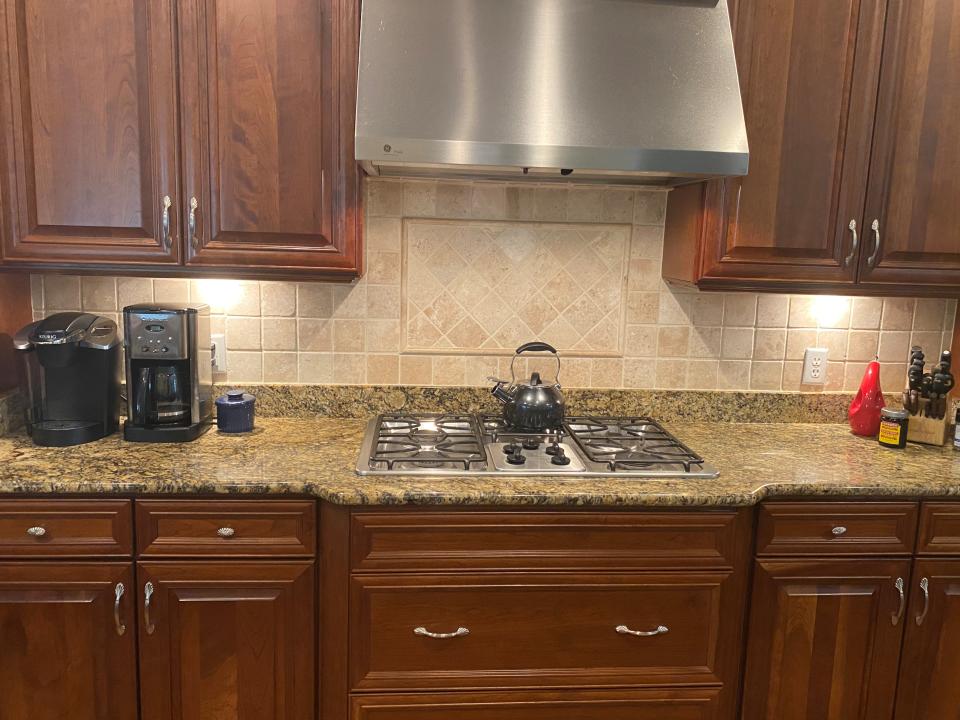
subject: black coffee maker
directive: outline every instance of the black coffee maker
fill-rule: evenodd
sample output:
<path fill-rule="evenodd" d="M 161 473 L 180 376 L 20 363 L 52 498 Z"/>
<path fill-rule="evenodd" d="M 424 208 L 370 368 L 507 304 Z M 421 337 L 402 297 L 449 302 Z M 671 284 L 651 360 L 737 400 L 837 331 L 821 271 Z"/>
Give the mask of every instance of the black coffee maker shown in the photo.
<path fill-rule="evenodd" d="M 205 305 L 187 305 L 179 307 L 151 304 L 126 306 L 123 312 L 128 412 L 123 434 L 127 440 L 146 442 L 177 442 L 193 440 L 210 427 L 213 407 L 210 324 L 209 308 Z"/>
<path fill-rule="evenodd" d="M 26 326 L 17 333 L 14 342 L 19 358 L 21 392 L 26 402 L 26 429 L 36 445 L 61 447 L 75 445 L 99 439 L 117 431 L 119 418 L 120 350 L 116 323 L 109 318 L 88 313 L 67 312 L 55 314 Z"/>

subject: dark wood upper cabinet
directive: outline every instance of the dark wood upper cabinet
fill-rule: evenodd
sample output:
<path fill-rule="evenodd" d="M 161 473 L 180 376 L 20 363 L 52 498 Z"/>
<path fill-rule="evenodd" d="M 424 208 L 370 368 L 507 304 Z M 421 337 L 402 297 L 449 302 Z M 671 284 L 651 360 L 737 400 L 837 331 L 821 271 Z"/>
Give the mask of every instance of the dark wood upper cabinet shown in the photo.
<path fill-rule="evenodd" d="M 42 720 L 137 720 L 135 595 L 132 563 L 75 562 L 0 563 L 0 718 Z"/>
<path fill-rule="evenodd" d="M 355 274 L 359 266 L 359 180 L 352 147 L 357 42 L 356 10 L 346 11 L 354 4 L 323 0 L 191 0 L 181 3 L 181 87 L 184 127 L 184 199 L 181 218 L 187 231 L 187 264 L 198 266 L 247 266 L 294 271 L 324 270 Z"/>
<path fill-rule="evenodd" d="M 960 685 L 956 682 L 960 674 L 960 608 L 960 561 L 918 560 L 915 565 L 904 646 L 897 700 L 896 720 L 924 720 L 955 717 L 960 706 Z"/>
<path fill-rule="evenodd" d="M 902 599 L 910 586 L 910 560 L 843 560 L 819 560 L 759 561 L 756 566 L 749 633 L 742 719 L 749 720 L 878 720 L 892 717 L 902 634 L 906 624 L 912 622 Z M 897 579 L 902 580 L 903 596 L 898 588 Z"/>
<path fill-rule="evenodd" d="M 738 0 L 730 3 L 750 151 L 749 176 L 682 187 L 671 192 L 667 210 L 664 277 L 708 289 L 752 288 L 777 291 L 948 295 L 960 292 L 960 184 L 955 169 L 960 161 L 960 45 L 955 40 L 960 24 L 960 0 L 775 0 Z"/>
<path fill-rule="evenodd" d="M 358 0 L 76 0 L 67 12 L 59 0 L 0 0 L 0 72 L 3 78 L 0 100 L 4 262 L 26 268 L 301 277 L 359 274 L 362 267 L 360 173 L 352 155 L 359 29 Z"/>
<path fill-rule="evenodd" d="M 265 720 L 301 720 L 314 717 L 315 699 L 314 649 L 315 643 L 314 562 L 239 562 L 144 562 L 138 564 L 141 719 L 146 720 L 187 720 L 226 717 Z M 153 590 L 148 607 L 144 591 L 148 582 Z"/>
<path fill-rule="evenodd" d="M 960 0 L 890 0 L 865 223 L 872 229 L 861 256 L 861 281 L 866 283 L 943 285 L 955 291 L 960 287 L 960 101 Z"/>
<path fill-rule="evenodd" d="M 115 263 L 176 264 L 180 257 L 175 206 L 178 201 L 177 148 L 177 96 L 175 78 L 174 3 L 170 0 L 103 0 L 70 3 L 69 9 L 56 0 L 0 0 L 3 27 L 0 33 L 0 97 L 3 209 L 3 256 L 6 262 L 64 265 Z M 164 198 L 170 198 L 169 223 L 164 223 Z"/>

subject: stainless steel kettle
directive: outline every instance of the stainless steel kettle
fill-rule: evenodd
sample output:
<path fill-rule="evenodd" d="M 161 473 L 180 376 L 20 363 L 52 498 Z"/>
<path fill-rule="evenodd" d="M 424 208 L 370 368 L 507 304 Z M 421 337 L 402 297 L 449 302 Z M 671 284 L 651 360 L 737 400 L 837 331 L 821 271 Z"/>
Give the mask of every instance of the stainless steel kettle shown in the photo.
<path fill-rule="evenodd" d="M 545 342 L 531 342 L 520 346 L 516 351 L 511 363 L 511 379 L 508 387 L 506 381 L 489 378 L 497 383 L 491 392 L 503 405 L 502 411 L 505 422 L 513 429 L 535 431 L 559 428 L 562 422 L 565 410 L 565 403 L 559 382 L 560 360 L 555 348 Z M 517 357 L 526 352 L 546 352 L 553 353 L 557 364 L 556 376 L 553 384 L 544 384 L 539 373 L 532 372 L 529 382 L 517 382 L 514 367 Z"/>

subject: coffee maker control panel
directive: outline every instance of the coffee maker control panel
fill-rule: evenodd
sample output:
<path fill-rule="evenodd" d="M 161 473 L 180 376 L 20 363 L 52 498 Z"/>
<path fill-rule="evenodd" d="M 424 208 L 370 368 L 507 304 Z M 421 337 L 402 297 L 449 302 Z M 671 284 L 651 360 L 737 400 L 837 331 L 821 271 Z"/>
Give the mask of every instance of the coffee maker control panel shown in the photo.
<path fill-rule="evenodd" d="M 126 332 L 126 342 L 130 359 L 182 360 L 188 358 L 187 316 L 181 313 L 147 312 L 128 313 Z"/>

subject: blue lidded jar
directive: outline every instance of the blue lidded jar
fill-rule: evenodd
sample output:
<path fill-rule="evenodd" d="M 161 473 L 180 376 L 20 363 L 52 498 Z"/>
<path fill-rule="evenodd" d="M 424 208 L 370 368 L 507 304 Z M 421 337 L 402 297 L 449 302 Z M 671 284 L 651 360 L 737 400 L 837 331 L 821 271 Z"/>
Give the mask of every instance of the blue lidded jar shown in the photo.
<path fill-rule="evenodd" d="M 226 395 L 220 397 L 216 400 L 218 429 L 223 432 L 234 433 L 251 432 L 254 428 L 255 406 L 255 397 L 239 389 L 227 391 Z"/>

